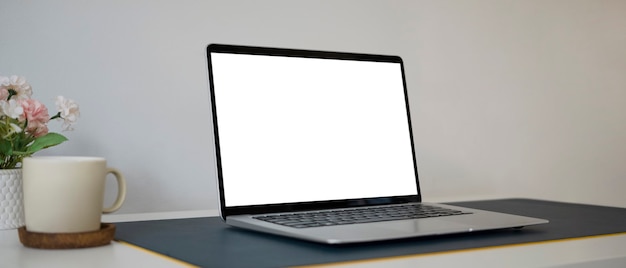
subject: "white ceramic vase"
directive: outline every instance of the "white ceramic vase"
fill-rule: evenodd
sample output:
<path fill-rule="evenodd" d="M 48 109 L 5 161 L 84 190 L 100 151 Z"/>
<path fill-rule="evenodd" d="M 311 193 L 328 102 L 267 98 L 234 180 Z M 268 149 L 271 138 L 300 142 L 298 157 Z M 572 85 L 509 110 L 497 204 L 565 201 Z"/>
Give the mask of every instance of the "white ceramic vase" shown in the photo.
<path fill-rule="evenodd" d="M 0 169 L 0 230 L 15 229 L 24 226 L 24 210 L 23 201 L 22 178 L 22 169 Z"/>

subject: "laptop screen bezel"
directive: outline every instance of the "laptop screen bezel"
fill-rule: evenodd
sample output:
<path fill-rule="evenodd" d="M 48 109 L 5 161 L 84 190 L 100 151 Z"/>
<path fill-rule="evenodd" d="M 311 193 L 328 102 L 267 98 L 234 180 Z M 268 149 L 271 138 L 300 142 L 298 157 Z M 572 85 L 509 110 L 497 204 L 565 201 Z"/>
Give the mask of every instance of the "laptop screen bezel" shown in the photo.
<path fill-rule="evenodd" d="M 223 219 L 230 215 L 258 214 L 280 212 L 287 212 L 354 207 L 373 205 L 397 204 L 411 202 L 421 202 L 421 195 L 419 183 L 410 112 L 409 102 L 403 63 L 402 59 L 398 56 L 323 51 L 247 46 L 217 44 L 209 44 L 206 51 L 208 68 L 210 101 L 211 103 L 217 177 L 220 210 L 220 214 Z M 401 69 L 408 126 L 415 178 L 417 195 L 394 196 L 324 201 L 288 203 L 227 207 L 222 173 L 221 155 L 219 139 L 219 129 L 217 116 L 211 59 L 211 53 L 224 53 L 277 56 L 349 60 L 400 63 Z"/>

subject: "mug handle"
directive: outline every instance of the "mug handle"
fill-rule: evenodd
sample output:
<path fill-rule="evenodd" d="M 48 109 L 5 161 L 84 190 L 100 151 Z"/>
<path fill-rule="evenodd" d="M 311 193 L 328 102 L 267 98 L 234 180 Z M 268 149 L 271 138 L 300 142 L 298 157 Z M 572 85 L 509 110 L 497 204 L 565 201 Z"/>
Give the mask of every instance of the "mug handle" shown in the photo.
<path fill-rule="evenodd" d="M 108 167 L 107 166 L 107 170 L 106 174 L 110 173 L 114 175 L 117 181 L 118 189 L 118 194 L 116 199 L 114 203 L 111 207 L 105 208 L 103 208 L 103 213 L 111 213 L 117 211 L 122 205 L 125 199 L 126 195 L 126 186 L 125 179 L 121 172 L 116 169 Z"/>

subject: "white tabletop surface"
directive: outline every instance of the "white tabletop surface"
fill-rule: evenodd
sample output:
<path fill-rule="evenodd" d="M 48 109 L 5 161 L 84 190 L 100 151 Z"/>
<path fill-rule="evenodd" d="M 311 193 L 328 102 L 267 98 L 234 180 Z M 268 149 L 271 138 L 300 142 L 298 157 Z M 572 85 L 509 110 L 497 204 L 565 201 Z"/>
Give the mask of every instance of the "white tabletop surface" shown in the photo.
<path fill-rule="evenodd" d="M 113 241 L 110 245 L 92 248 L 52 250 L 27 248 L 20 243 L 17 230 L 0 230 L 0 268 L 29 268 L 34 267 L 61 268 L 87 267 L 91 268 L 108 267 L 118 267 L 122 268 L 129 267 L 137 268 L 139 264 L 144 267 L 158 268 L 181 267 L 190 267 L 190 265 L 132 245 Z M 217 211 L 193 211 L 188 212 L 153 213 L 137 214 L 103 215 L 102 222 L 114 222 L 161 219 L 197 217 L 217 215 Z"/>
<path fill-rule="evenodd" d="M 569 267 L 573 268 L 586 267 L 626 267 L 626 233 L 608 235 L 506 246 L 482 248 L 430 254 L 423 254 L 332 264 L 327 267 L 479 267 L 483 268 L 496 267 Z M 187 267 L 191 265 L 125 243 L 113 242 L 109 245 L 94 248 L 62 250 L 47 250 L 27 248 L 20 243 L 17 230 L 0 230 L 0 268 L 59 267 L 67 268 L 78 267 L 139 267 Z M 143 220 L 200 217 L 216 215 L 216 211 L 191 211 L 187 212 L 109 215 L 103 216 L 103 222 L 114 222 Z"/>

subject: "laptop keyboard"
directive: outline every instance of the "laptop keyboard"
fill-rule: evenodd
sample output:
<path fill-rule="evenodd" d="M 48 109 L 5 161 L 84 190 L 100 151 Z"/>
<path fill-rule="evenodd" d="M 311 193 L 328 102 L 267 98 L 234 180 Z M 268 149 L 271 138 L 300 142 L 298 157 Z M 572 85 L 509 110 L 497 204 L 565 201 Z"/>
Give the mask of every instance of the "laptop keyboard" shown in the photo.
<path fill-rule="evenodd" d="M 399 220 L 437 217 L 468 214 L 472 213 L 423 204 L 407 204 L 403 205 L 378 207 L 372 207 L 348 209 L 291 213 L 252 217 L 255 219 L 296 228 L 303 228 L 351 224 Z"/>

